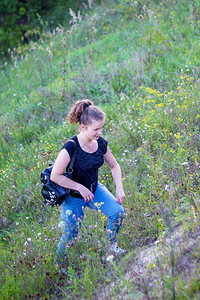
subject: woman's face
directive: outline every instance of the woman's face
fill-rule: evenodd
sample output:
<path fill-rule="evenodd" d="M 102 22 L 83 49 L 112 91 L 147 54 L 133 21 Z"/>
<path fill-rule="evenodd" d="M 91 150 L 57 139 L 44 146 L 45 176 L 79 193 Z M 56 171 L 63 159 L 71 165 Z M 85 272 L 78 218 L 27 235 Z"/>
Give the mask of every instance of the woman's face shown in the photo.
<path fill-rule="evenodd" d="M 101 120 L 97 120 L 99 121 L 94 120 L 90 125 L 86 125 L 88 126 L 82 124 L 81 127 L 82 130 L 90 140 L 98 140 L 98 139 L 102 132 L 105 120 L 105 119 Z"/>

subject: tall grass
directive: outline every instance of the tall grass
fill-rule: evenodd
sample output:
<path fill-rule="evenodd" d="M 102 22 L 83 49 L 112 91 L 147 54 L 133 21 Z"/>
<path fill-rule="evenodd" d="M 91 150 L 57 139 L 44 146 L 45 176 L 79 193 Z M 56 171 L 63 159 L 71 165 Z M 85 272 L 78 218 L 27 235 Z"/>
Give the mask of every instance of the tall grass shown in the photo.
<path fill-rule="evenodd" d="M 1 112 L 0 151 L 1 171 L 0 188 L 1 192 L 0 209 L 1 239 L 0 248 L 1 254 L 1 299 L 54 299 L 60 297 L 64 299 L 81 297 L 87 299 L 98 298 L 100 293 L 110 282 L 121 278 L 121 289 L 128 285 L 131 295 L 145 295 L 149 300 L 155 296 L 146 282 L 138 292 L 138 286 L 125 279 L 124 275 L 140 248 L 162 238 L 180 222 L 188 232 L 195 232 L 199 225 L 199 145 L 200 141 L 199 116 L 199 8 L 198 1 L 169 1 L 167 6 L 164 2 L 126 1 L 109 1 L 98 6 L 91 2 L 91 8 L 80 12 L 70 12 L 73 21 L 65 27 L 60 26 L 47 33 L 37 42 L 32 42 L 25 48 L 16 49 L 11 55 L 11 60 L 1 67 Z M 83 225 L 76 242 L 69 252 L 70 259 L 68 276 L 64 277 L 55 269 L 55 253 L 62 229 L 58 225 L 61 220 L 59 208 L 52 209 L 43 205 L 43 200 L 40 193 L 39 173 L 54 159 L 65 141 L 78 131 L 66 122 L 66 116 L 70 106 L 77 99 L 90 98 L 105 111 L 107 116 L 103 135 L 107 140 L 122 169 L 126 198 L 124 205 L 126 216 L 123 227 L 119 235 L 119 244 L 128 250 L 128 255 L 113 262 L 107 261 L 108 247 L 106 240 L 106 220 L 103 215 L 87 210 Z M 170 299 L 175 296 L 179 300 L 184 295 L 191 296 L 197 294 L 199 287 L 197 270 L 191 280 L 179 281 L 180 274 L 172 260 L 168 262 L 173 273 L 171 277 L 162 273 L 157 287 Z M 114 184 L 108 167 L 104 166 L 100 172 L 100 179 L 114 194 Z M 115 285 L 112 296 L 116 298 L 119 291 Z M 199 257 L 198 249 L 194 254 Z"/>

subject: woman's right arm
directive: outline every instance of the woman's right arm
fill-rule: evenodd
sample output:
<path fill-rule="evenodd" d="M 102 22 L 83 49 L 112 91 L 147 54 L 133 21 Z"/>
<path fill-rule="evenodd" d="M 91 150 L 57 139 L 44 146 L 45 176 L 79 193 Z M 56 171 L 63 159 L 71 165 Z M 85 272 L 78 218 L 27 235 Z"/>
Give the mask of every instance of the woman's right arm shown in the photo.
<path fill-rule="evenodd" d="M 62 149 L 58 155 L 52 169 L 50 180 L 63 187 L 78 191 L 86 201 L 92 201 L 92 200 L 94 196 L 89 189 L 88 189 L 82 185 L 70 179 L 63 175 L 70 161 L 70 157 L 69 154 L 66 149 Z"/>

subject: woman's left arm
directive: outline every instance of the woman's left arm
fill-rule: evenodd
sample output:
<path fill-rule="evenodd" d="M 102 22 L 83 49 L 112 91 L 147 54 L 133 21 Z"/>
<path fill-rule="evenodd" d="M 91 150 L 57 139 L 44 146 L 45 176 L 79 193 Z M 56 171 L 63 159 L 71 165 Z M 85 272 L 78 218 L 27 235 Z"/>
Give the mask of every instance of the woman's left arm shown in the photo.
<path fill-rule="evenodd" d="M 107 163 L 111 170 L 113 178 L 115 182 L 116 186 L 116 195 L 117 201 L 121 204 L 124 202 L 125 198 L 125 194 L 123 189 L 122 180 L 121 169 L 115 158 L 111 152 L 109 148 L 107 148 L 107 151 L 105 155 L 104 154 L 104 159 L 106 163 Z"/>

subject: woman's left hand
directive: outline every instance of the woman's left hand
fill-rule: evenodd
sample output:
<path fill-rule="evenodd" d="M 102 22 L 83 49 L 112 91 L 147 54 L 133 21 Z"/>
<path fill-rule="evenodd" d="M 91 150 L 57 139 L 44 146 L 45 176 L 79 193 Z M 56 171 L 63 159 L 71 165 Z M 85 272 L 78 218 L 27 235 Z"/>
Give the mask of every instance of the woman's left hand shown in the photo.
<path fill-rule="evenodd" d="M 121 188 L 116 188 L 116 195 L 117 201 L 121 204 L 124 202 L 125 198 L 125 194 L 123 188 L 124 187 L 119 187 Z"/>

